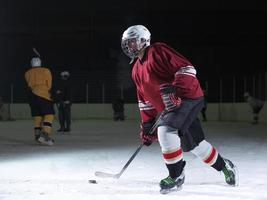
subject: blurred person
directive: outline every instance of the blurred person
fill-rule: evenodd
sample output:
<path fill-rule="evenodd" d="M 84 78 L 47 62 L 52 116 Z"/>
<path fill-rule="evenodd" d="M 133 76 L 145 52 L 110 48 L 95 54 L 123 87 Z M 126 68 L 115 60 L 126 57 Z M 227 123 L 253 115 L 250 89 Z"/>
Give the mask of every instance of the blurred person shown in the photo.
<path fill-rule="evenodd" d="M 60 128 L 56 131 L 61 132 L 67 132 L 71 131 L 71 104 L 72 106 L 71 97 L 71 90 L 70 73 L 67 71 L 62 71 L 60 74 L 60 80 L 58 86 L 56 90 L 56 96 L 58 112 L 58 116 L 60 125 Z"/>
<path fill-rule="evenodd" d="M 50 91 L 52 84 L 52 77 L 51 73 L 49 69 L 41 66 L 41 59 L 38 57 L 33 57 L 31 60 L 31 68 L 25 72 L 25 79 L 27 83 L 29 90 L 28 95 L 29 103 L 31 110 L 31 114 L 34 120 L 34 137 L 36 141 L 42 144 L 50 146 L 54 144 L 54 140 L 51 137 L 52 129 L 52 125 L 54 118 L 54 111 L 53 104 L 52 100 L 50 96 Z"/>
<path fill-rule="evenodd" d="M 0 121 L 4 121 L 8 120 L 11 121 L 15 120 L 11 117 L 10 108 L 10 104 L 5 102 L 1 96 L 0 97 Z"/>
<path fill-rule="evenodd" d="M 238 181 L 236 167 L 231 161 L 222 157 L 216 149 L 205 138 L 200 122 L 197 117 L 203 106 L 204 102 L 203 93 L 196 75 L 196 70 L 189 60 L 179 53 L 164 43 L 158 43 L 150 44 L 151 35 L 148 29 L 142 25 L 134 25 L 125 30 L 122 36 L 121 45 L 123 52 L 132 59 L 130 63 L 133 63 L 132 73 L 132 77 L 137 89 L 137 95 L 141 118 L 141 128 L 140 137 L 143 144 L 147 146 L 158 140 L 161 147 L 163 158 L 169 173 L 168 176 L 160 181 L 160 192 L 164 194 L 177 189 L 181 189 L 185 179 L 184 168 L 186 163 L 183 159 L 183 152 L 191 152 L 198 157 L 205 163 L 224 174 L 226 183 L 232 186 L 236 186 Z M 156 116 L 163 111 L 168 111 L 160 120 L 158 127 L 154 133 L 149 132 L 155 121 Z"/>
<path fill-rule="evenodd" d="M 124 103 L 123 99 L 119 98 L 115 100 L 112 104 L 113 113 L 113 117 L 114 121 L 123 121 L 125 120 L 124 111 Z"/>
<path fill-rule="evenodd" d="M 1 109 L 4 104 L 3 98 L 0 96 L 0 107 Z"/>
<path fill-rule="evenodd" d="M 1 96 L 0 97 L 0 121 L 4 120 L 3 119 L 1 112 L 2 114 L 2 110 L 4 106 L 4 102 Z"/>
<path fill-rule="evenodd" d="M 202 117 L 202 121 L 205 122 L 207 121 L 206 113 L 207 107 L 207 92 L 208 91 L 204 90 L 203 91 L 204 97 L 203 95 L 204 99 L 203 98 L 204 102 L 203 100 L 203 106 L 201 110 Z"/>
<path fill-rule="evenodd" d="M 261 100 L 251 96 L 248 91 L 244 93 L 244 98 L 245 100 L 250 106 L 252 110 L 253 114 L 253 119 L 252 124 L 258 124 L 259 116 L 259 114 L 264 105 L 264 102 Z"/>

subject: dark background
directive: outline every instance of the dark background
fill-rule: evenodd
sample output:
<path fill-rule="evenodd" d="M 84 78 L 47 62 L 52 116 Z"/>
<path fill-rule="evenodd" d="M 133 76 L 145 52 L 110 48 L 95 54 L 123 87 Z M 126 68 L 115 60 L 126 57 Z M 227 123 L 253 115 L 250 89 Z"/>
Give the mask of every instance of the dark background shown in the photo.
<path fill-rule="evenodd" d="M 24 73 L 30 66 L 30 60 L 33 55 L 32 46 L 36 47 L 40 53 L 44 65 L 50 68 L 54 76 L 55 86 L 61 70 L 70 70 L 74 89 L 74 102 L 110 102 L 120 94 L 120 85 L 124 86 L 124 98 L 129 102 L 135 102 L 135 92 L 129 76 L 130 71 L 129 60 L 121 53 L 120 41 L 123 31 L 131 25 L 142 24 L 146 26 L 152 34 L 152 42 L 158 41 L 165 42 L 187 57 L 197 68 L 199 79 L 204 89 L 208 86 L 209 96 L 209 101 L 213 102 L 222 101 L 241 101 L 244 90 L 258 88 L 253 93 L 262 97 L 266 89 L 266 49 L 267 39 L 266 22 L 267 16 L 266 12 L 267 4 L 263 1 L 251 1 L 247 2 L 239 1 L 212 0 L 204 1 L 162 1 L 158 2 L 150 0 L 122 1 L 81 0 L 71 1 L 52 1 L 48 0 L 32 1 L 11 0 L 7 1 L 1 1 L 0 8 L 0 94 L 6 101 L 19 102 L 26 102 L 26 89 L 24 79 Z M 90 94 L 90 99 L 85 97 L 86 84 Z M 224 89 L 223 98 L 218 92 L 223 85 Z M 106 95 L 103 101 L 103 84 Z M 219 85 L 218 80 L 222 80 L 222 85 Z M 248 80 L 244 86 L 244 80 Z"/>

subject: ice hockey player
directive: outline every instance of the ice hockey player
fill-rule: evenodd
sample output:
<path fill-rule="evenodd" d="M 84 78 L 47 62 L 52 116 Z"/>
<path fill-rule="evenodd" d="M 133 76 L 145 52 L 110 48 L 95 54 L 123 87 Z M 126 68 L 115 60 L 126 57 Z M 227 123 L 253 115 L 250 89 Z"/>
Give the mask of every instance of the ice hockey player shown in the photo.
<path fill-rule="evenodd" d="M 161 193 L 165 194 L 176 189 L 181 189 L 185 179 L 184 167 L 186 163 L 183 159 L 183 152 L 191 152 L 197 156 L 205 163 L 224 174 L 226 183 L 232 186 L 237 186 L 237 174 L 235 165 L 229 160 L 222 157 L 216 149 L 206 140 L 199 120 L 197 117 L 203 106 L 203 93 L 196 75 L 196 69 L 185 57 L 164 43 L 158 43 L 150 44 L 151 35 L 148 29 L 142 25 L 134 25 L 126 29 L 122 35 L 121 46 L 123 51 L 127 56 L 131 58 L 131 63 L 133 63 L 132 78 L 136 85 L 138 102 L 141 118 L 141 130 L 140 135 L 142 143 L 147 146 L 158 140 L 160 145 L 165 163 L 169 173 L 167 177 L 161 180 L 159 184 L 161 189 Z M 155 121 L 156 116 L 164 110 L 168 111 L 161 119 L 156 132 L 148 134 Z"/>
<path fill-rule="evenodd" d="M 124 100 L 121 98 L 117 98 L 116 100 L 112 102 L 113 116 L 114 121 L 123 121 L 125 120 L 124 109 Z"/>
<path fill-rule="evenodd" d="M 0 121 L 4 120 L 3 119 L 2 114 L 2 110 L 4 106 L 4 102 L 1 96 L 0 97 Z"/>
<path fill-rule="evenodd" d="M 58 106 L 58 115 L 60 126 L 60 130 L 59 128 L 58 132 L 70 132 L 71 130 L 71 108 L 72 104 L 71 97 L 72 89 L 70 79 L 70 73 L 67 71 L 62 71 L 60 74 L 60 79 L 56 92 L 56 99 Z"/>
<path fill-rule="evenodd" d="M 258 124 L 259 114 L 264 105 L 264 102 L 261 100 L 251 96 L 248 91 L 244 93 L 244 98 L 247 103 L 248 101 L 248 103 L 250 106 L 252 110 L 253 114 L 253 119 L 252 124 Z"/>
<path fill-rule="evenodd" d="M 28 97 L 29 103 L 31 110 L 31 114 L 34 120 L 34 137 L 37 142 L 46 145 L 50 146 L 54 144 L 54 140 L 50 137 L 51 133 L 52 125 L 54 117 L 54 111 L 52 99 L 50 97 L 50 91 L 52 84 L 52 77 L 51 73 L 49 69 L 41 66 L 41 59 L 38 57 L 33 57 L 31 60 L 31 68 L 25 72 L 25 79 L 29 88 Z"/>

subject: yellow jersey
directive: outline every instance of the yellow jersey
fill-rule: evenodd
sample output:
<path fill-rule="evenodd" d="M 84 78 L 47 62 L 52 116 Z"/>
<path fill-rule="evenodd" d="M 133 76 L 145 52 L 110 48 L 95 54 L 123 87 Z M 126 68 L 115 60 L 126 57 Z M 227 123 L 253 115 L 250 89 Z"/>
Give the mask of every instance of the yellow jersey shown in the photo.
<path fill-rule="evenodd" d="M 50 71 L 48 68 L 40 67 L 34 67 L 25 72 L 25 78 L 28 86 L 35 95 L 42 97 L 46 99 L 51 100 L 50 94 L 50 90 L 52 86 L 52 76 Z"/>

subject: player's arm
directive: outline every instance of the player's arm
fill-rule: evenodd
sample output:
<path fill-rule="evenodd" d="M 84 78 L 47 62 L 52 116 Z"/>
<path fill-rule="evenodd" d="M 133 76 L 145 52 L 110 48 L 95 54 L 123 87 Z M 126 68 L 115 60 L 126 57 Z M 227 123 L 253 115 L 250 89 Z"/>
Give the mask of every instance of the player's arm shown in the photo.
<path fill-rule="evenodd" d="M 150 133 L 150 130 L 153 126 L 154 125 L 157 114 L 157 112 L 153 106 L 150 102 L 145 100 L 141 92 L 137 90 L 138 104 L 140 112 L 141 117 L 141 121 L 140 128 L 141 126 L 140 138 L 143 145 L 149 146 L 155 141 L 157 141 L 157 133 L 156 129 L 153 133 Z"/>
<path fill-rule="evenodd" d="M 152 120 L 156 118 L 157 114 L 157 112 L 153 105 L 148 101 L 144 99 L 143 95 L 142 94 L 138 89 L 137 92 L 138 105 L 140 112 L 141 120 L 142 124 L 143 122 L 147 122 Z"/>
<path fill-rule="evenodd" d="M 46 83 L 49 90 L 52 88 L 52 75 L 49 69 L 47 69 L 46 74 Z"/>
<path fill-rule="evenodd" d="M 25 72 L 24 77 L 25 77 L 25 81 L 26 81 L 28 88 L 29 86 L 29 72 L 27 72 L 29 71 Z"/>
<path fill-rule="evenodd" d="M 177 95 L 177 90 L 182 89 L 181 87 L 185 87 L 184 85 L 180 86 L 181 80 L 186 83 L 192 83 L 196 82 L 192 79 L 196 79 L 196 71 L 195 69 L 189 61 L 184 57 L 173 49 L 167 46 L 168 45 L 163 45 L 161 46 L 160 47 L 160 51 L 158 51 L 158 56 L 159 54 L 161 64 L 159 66 L 163 67 L 170 77 L 169 82 L 163 82 L 160 86 L 160 90 L 163 102 L 165 105 L 166 110 L 171 111 L 179 107 L 181 107 L 180 106 L 182 102 L 181 98 Z M 190 85 L 187 84 L 186 87 L 194 87 L 194 84 Z"/>
<path fill-rule="evenodd" d="M 161 63 L 160 66 L 165 69 L 166 73 L 171 73 L 169 74 L 173 77 L 171 78 L 169 83 L 175 85 L 179 87 L 180 86 L 175 84 L 180 81 L 177 80 L 186 79 L 196 79 L 196 70 L 192 64 L 188 61 L 189 60 L 173 49 L 169 47 L 166 45 L 161 45 L 157 52 L 159 55 Z"/>

